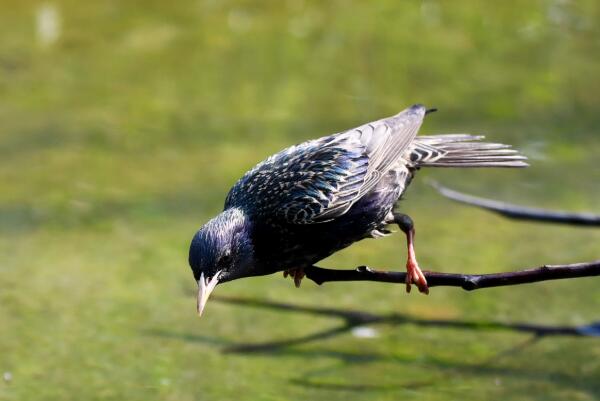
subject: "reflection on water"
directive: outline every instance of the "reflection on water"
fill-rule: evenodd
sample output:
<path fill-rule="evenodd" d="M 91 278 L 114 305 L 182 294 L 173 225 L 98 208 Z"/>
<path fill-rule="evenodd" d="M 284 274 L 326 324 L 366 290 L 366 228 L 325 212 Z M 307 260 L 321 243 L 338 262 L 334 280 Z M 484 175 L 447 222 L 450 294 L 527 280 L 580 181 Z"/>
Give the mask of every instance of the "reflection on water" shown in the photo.
<path fill-rule="evenodd" d="M 45 3 L 38 7 L 36 14 L 36 25 L 38 40 L 44 46 L 48 46 L 57 41 L 61 33 L 61 22 L 57 7 L 53 4 Z"/>

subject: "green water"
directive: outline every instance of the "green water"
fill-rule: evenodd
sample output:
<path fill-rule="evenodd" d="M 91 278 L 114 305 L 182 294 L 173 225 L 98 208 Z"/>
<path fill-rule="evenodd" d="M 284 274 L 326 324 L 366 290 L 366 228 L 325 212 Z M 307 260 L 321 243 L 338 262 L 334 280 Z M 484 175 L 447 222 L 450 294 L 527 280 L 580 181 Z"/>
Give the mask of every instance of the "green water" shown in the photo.
<path fill-rule="evenodd" d="M 187 264 L 187 246 L 195 230 L 221 208 L 226 192 L 236 179 L 256 162 L 287 145 L 390 115 L 417 101 L 441 109 L 425 122 L 422 133 L 460 132 L 485 133 L 490 139 L 512 143 L 530 156 L 532 167 L 516 171 L 423 171 L 414 182 L 401 208 L 417 221 L 417 252 L 423 267 L 438 271 L 487 272 L 511 270 L 543 264 L 584 261 L 600 258 L 600 230 L 512 222 L 441 199 L 425 182 L 427 177 L 462 191 L 533 206 L 599 212 L 600 186 L 600 7 L 596 1 L 397 1 L 363 2 L 339 1 L 224 2 L 214 1 L 63 2 L 2 1 L 0 17 L 0 400 L 361 400 L 592 400 L 600 397 L 600 339 L 559 336 L 533 340 L 530 334 L 493 326 L 518 322 L 548 325 L 580 325 L 600 320 L 599 279 L 580 279 L 466 293 L 454 288 L 433 288 L 430 295 L 406 294 L 402 286 L 370 283 L 334 283 L 319 287 L 306 281 L 299 291 L 279 275 L 237 281 L 216 289 L 219 295 L 406 316 L 407 320 L 367 325 L 378 337 L 365 339 L 346 331 L 321 339 L 242 352 L 222 352 L 235 345 L 291 340 L 340 326 L 340 318 L 212 301 L 201 320 L 195 317 L 194 283 Z M 402 269 L 405 261 L 404 239 L 398 236 L 360 243 L 322 263 L 329 267 L 375 266 Z M 431 322 L 474 322 L 466 328 Z"/>

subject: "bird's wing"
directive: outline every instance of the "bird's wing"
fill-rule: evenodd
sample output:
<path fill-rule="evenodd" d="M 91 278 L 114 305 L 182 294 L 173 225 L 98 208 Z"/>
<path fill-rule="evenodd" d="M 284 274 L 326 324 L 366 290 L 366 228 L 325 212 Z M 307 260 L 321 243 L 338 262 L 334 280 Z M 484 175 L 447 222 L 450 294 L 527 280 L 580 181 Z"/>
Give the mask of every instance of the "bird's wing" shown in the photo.
<path fill-rule="evenodd" d="M 245 174 L 232 189 L 226 199 L 225 207 L 241 206 L 263 218 L 274 218 L 296 224 L 308 224 L 329 221 L 344 214 L 354 203 L 373 188 L 406 150 L 415 137 L 425 114 L 425 108 L 419 105 L 415 105 L 392 117 L 372 122 L 344 132 L 290 147 L 270 157 Z"/>

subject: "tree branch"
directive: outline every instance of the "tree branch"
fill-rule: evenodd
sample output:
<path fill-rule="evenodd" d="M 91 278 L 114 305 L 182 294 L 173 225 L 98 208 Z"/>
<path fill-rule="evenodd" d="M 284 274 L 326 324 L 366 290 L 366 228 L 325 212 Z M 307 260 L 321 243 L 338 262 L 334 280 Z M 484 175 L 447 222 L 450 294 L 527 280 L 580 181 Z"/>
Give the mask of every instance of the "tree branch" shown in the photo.
<path fill-rule="evenodd" d="M 538 208 L 526 207 L 489 199 L 474 196 L 462 193 L 445 187 L 435 182 L 431 182 L 432 186 L 437 189 L 440 194 L 452 200 L 494 212 L 508 218 L 523 220 L 584 226 L 600 226 L 600 215 L 589 213 L 578 213 L 563 211 L 557 211 Z"/>
<path fill-rule="evenodd" d="M 600 276 L 600 260 L 590 262 L 562 265 L 545 265 L 540 267 L 518 271 L 486 274 L 470 274 L 429 272 L 424 272 L 429 287 L 442 286 L 460 287 L 468 291 L 485 288 L 524 284 L 550 280 L 584 277 Z M 346 281 L 369 281 L 393 283 L 405 283 L 406 272 L 374 270 L 365 266 L 361 266 L 353 270 L 345 270 L 329 269 L 313 266 L 304 269 L 307 278 L 319 285 L 327 282 Z"/>

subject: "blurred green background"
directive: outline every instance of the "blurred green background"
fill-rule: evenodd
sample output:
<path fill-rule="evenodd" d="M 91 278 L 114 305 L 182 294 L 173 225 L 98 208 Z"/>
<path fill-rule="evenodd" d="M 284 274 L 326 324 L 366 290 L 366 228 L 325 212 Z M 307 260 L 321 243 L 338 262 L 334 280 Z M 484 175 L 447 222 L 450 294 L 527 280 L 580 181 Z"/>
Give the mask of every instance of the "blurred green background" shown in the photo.
<path fill-rule="evenodd" d="M 422 133 L 470 132 L 515 145 L 531 158 L 531 168 L 517 171 L 431 170 L 420 172 L 401 207 L 417 221 L 417 250 L 424 269 L 472 273 L 511 270 L 543 264 L 584 261 L 600 257 L 600 230 L 512 222 L 441 198 L 425 182 L 424 177 L 475 194 L 533 206 L 599 213 L 600 185 L 600 6 L 596 0 L 480 1 L 263 1 L 196 1 L 1 1 L 0 21 L 0 400 L 311 400 L 384 399 L 591 400 L 600 398 L 600 339 L 553 337 L 530 343 L 531 334 L 482 328 L 493 322 L 522 322 L 552 325 L 578 325 L 600 320 L 599 279 L 579 279 L 466 293 L 454 288 L 434 288 L 428 297 L 405 293 L 403 286 L 369 283 L 331 283 L 320 288 L 306 280 L 299 291 L 279 275 L 235 281 L 216 289 L 215 294 L 380 313 L 399 313 L 418 319 L 478 322 L 482 330 L 408 324 L 380 325 L 319 340 L 250 353 L 222 352 L 225 346 L 300 338 L 341 324 L 336 318 L 210 302 L 201 321 L 195 315 L 195 285 L 187 263 L 188 241 L 203 222 L 220 211 L 226 192 L 241 174 L 268 155 L 288 145 L 341 130 L 394 113 L 417 101 L 441 109 L 425 122 Z M 329 267 L 375 266 L 404 269 L 406 253 L 402 235 L 364 241 L 321 263 Z"/>

